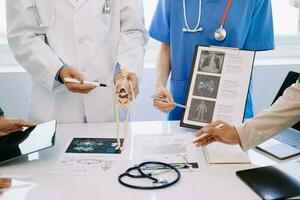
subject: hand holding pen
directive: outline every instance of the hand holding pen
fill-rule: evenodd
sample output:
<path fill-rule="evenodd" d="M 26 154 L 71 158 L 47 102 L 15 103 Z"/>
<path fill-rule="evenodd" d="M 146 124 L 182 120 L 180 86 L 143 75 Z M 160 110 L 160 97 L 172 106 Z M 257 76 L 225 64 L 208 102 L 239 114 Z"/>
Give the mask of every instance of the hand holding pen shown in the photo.
<path fill-rule="evenodd" d="M 96 87 L 110 87 L 106 84 L 104 84 L 99 82 L 93 81 L 95 82 L 89 81 L 80 81 L 76 79 L 70 78 L 64 78 L 64 82 L 67 83 L 82 84 L 88 84 L 92 85 Z"/>
<path fill-rule="evenodd" d="M 175 102 L 172 96 L 167 89 L 163 88 L 158 88 L 156 93 L 157 94 L 152 96 L 153 100 L 153 105 L 160 110 L 165 113 L 167 113 L 171 111 L 176 107 L 180 107 L 184 109 L 189 108 L 184 105 L 179 104 Z"/>
<path fill-rule="evenodd" d="M 160 110 L 161 111 L 165 113 L 167 113 L 171 111 L 175 108 L 175 105 L 173 104 L 174 100 L 171 93 L 165 88 L 161 87 L 159 88 L 157 88 L 155 96 L 156 96 L 163 99 L 167 100 L 167 102 L 164 102 L 157 99 L 153 99 L 153 106 Z"/>
<path fill-rule="evenodd" d="M 159 97 L 155 95 L 154 95 L 150 97 L 157 101 L 159 101 L 165 103 L 171 103 L 173 106 L 178 107 L 185 109 L 189 108 L 188 107 L 184 105 L 176 103 L 177 102 L 170 102 L 167 100 Z"/>
<path fill-rule="evenodd" d="M 67 66 L 69 67 L 63 67 L 59 73 L 60 80 L 61 79 L 64 83 L 64 84 L 69 91 L 75 93 L 87 94 L 97 87 L 96 86 L 91 84 L 83 84 L 83 82 L 85 79 L 84 74 L 83 74 L 79 71 L 77 67 Z M 67 81 L 64 80 L 67 79 L 74 79 L 78 81 L 80 83 L 71 83 Z"/>

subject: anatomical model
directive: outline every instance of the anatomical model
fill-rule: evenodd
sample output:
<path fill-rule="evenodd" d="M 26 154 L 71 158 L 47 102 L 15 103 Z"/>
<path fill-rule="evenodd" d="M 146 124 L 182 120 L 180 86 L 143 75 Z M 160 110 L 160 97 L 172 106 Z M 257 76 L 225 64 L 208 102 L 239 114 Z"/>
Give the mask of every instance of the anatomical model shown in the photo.
<path fill-rule="evenodd" d="M 116 149 L 119 150 L 123 150 L 124 145 L 127 137 L 128 127 L 128 123 L 130 111 L 130 95 L 132 95 L 132 100 L 136 99 L 135 98 L 135 95 L 133 90 L 132 81 L 128 80 L 128 69 L 125 67 L 121 67 L 121 71 L 122 79 L 118 80 L 116 83 L 116 102 L 115 106 L 116 118 L 117 138 L 117 144 Z M 119 110 L 121 109 L 125 109 L 126 111 L 126 118 L 124 124 L 124 137 L 123 144 L 121 144 L 120 135 L 120 121 Z"/>

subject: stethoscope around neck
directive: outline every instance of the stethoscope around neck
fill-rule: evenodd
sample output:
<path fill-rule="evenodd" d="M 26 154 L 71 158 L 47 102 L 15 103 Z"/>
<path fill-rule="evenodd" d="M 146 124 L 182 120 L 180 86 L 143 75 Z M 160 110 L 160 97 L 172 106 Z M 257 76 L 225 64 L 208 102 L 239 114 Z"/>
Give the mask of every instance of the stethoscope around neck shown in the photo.
<path fill-rule="evenodd" d="M 183 2 L 183 11 L 185 27 L 183 28 L 183 32 L 188 33 L 193 33 L 202 32 L 203 30 L 203 29 L 200 25 L 201 18 L 202 12 L 202 0 L 197 0 L 199 1 L 198 16 L 197 23 L 195 27 L 196 28 L 191 28 L 188 23 L 186 9 L 186 0 L 182 0 Z M 215 31 L 214 36 L 215 40 L 220 41 L 226 40 L 225 39 L 227 35 L 225 28 L 224 30 L 224 25 L 228 14 L 232 4 L 232 0 L 229 0 L 225 11 L 222 19 L 220 27 Z"/>

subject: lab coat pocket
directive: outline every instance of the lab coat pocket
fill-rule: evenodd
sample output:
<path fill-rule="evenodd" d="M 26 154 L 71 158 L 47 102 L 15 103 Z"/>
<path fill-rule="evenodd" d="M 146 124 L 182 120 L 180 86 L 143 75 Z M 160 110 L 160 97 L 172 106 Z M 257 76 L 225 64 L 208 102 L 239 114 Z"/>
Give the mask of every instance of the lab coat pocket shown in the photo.
<path fill-rule="evenodd" d="M 120 31 L 120 9 L 111 9 L 111 11 L 110 12 L 106 14 L 102 12 L 100 13 L 98 23 L 98 34 L 100 38 L 101 36 L 101 41 L 104 43 L 118 42 L 118 38 Z"/>
<path fill-rule="evenodd" d="M 34 17 L 39 26 L 40 26 L 45 28 L 51 26 L 54 21 L 55 15 L 55 0 L 46 0 L 48 1 L 42 0 L 35 0 L 32 6 L 33 10 Z"/>

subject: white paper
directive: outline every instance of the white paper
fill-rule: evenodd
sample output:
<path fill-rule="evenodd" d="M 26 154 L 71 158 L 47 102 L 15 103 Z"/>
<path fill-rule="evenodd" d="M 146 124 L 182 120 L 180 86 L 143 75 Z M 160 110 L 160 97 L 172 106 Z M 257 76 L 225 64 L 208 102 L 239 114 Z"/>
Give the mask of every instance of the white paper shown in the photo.
<path fill-rule="evenodd" d="M 159 161 L 169 163 L 195 163 L 199 166 L 194 170 L 200 170 L 200 161 L 204 159 L 201 158 L 202 153 L 192 144 L 182 148 L 182 144 L 183 144 L 190 140 L 194 136 L 189 133 L 185 134 L 170 134 L 148 135 L 137 135 L 134 137 L 133 160 L 137 163 L 147 161 Z"/>
<path fill-rule="evenodd" d="M 106 156 L 94 154 L 95 155 L 87 154 L 64 154 L 55 165 L 53 169 L 48 173 L 53 174 L 75 175 L 99 175 L 107 173 L 111 173 L 115 170 L 117 170 L 116 166 L 119 160 L 115 156 L 114 158 L 110 158 Z"/>
<path fill-rule="evenodd" d="M 205 155 L 208 163 L 211 164 L 230 164 L 247 163 L 251 163 L 247 153 L 242 151 L 239 145 L 230 145 L 219 143 L 213 143 L 204 148 Z"/>

